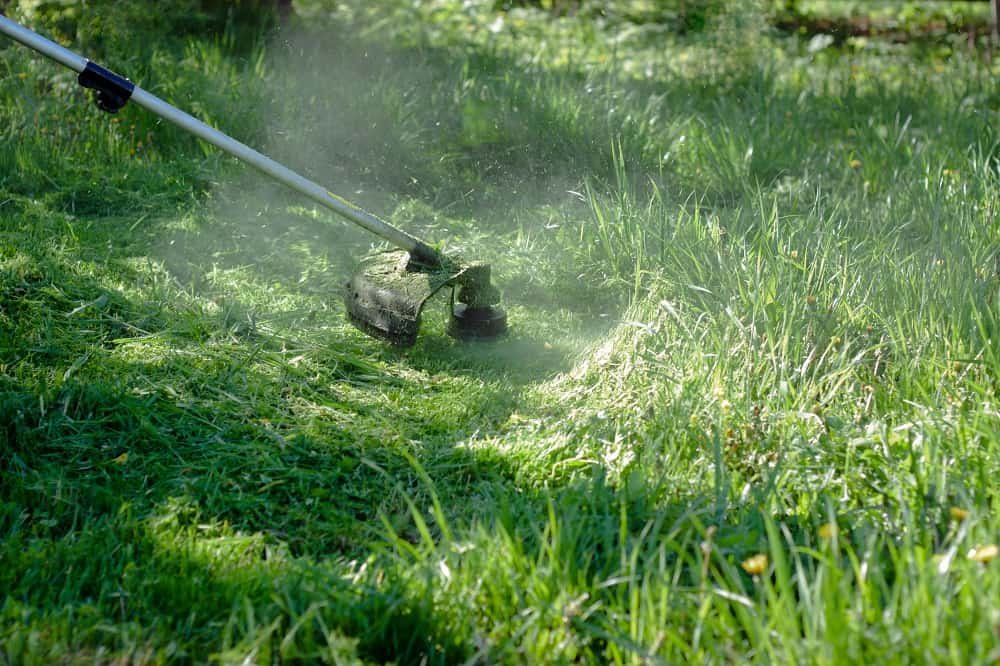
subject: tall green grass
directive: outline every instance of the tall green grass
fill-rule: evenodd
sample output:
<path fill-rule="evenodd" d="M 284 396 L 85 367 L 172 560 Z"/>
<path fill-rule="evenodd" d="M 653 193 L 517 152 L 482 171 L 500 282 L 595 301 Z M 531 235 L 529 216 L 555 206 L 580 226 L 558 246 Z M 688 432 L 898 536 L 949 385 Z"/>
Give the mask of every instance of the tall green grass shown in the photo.
<path fill-rule="evenodd" d="M 445 338 L 443 304 L 429 308 L 419 344 L 405 353 L 383 347 L 347 326 L 337 290 L 369 240 L 133 108 L 110 120 L 89 106 L 68 75 L 14 47 L 0 48 L 0 419 L 0 653 L 10 663 L 687 663 L 983 663 L 996 658 L 998 493 L 997 300 L 1000 296 L 995 66 L 973 53 L 887 48 L 820 49 L 760 32 L 760 16 L 743 8 L 684 38 L 650 23 L 440 1 L 429 3 L 299 3 L 300 23 L 248 49 L 234 26 L 216 36 L 144 33 L 144 46 L 121 63 L 143 85 L 449 249 L 491 260 L 513 327 L 504 341 L 472 347 Z"/>

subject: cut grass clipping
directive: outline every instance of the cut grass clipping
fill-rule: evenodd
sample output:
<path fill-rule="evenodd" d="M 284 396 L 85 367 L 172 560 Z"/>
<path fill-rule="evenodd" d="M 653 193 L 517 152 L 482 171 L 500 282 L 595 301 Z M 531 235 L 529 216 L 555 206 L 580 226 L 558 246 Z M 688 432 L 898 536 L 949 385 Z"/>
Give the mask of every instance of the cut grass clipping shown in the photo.
<path fill-rule="evenodd" d="M 466 345 L 445 336 L 447 302 L 431 301 L 417 346 L 403 353 L 369 339 L 347 324 L 338 288 L 374 240 L 131 106 L 112 118 L 98 114 L 68 72 L 4 42 L 0 53 L 0 663 L 221 663 L 989 663 L 998 653 L 1000 494 L 997 319 L 1000 278 L 997 64 L 964 47 L 857 43 L 844 48 L 770 34 L 755 7 L 714 13 L 703 29 L 679 36 L 657 23 L 631 21 L 629 11 L 561 16 L 529 7 L 437 0 L 423 3 L 297 2 L 293 23 L 250 44 L 238 24 L 211 36 L 146 17 L 138 25 L 119 23 L 101 2 L 75 16 L 23 1 L 7 10 L 46 34 L 60 34 L 146 87 L 450 251 L 490 261 L 513 326 L 506 340 Z"/>

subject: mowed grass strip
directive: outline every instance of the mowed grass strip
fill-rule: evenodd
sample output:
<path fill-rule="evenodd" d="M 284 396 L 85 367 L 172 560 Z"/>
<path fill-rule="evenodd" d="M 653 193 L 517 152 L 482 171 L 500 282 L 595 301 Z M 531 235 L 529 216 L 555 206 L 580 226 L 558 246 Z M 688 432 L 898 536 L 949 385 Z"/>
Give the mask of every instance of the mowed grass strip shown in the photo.
<path fill-rule="evenodd" d="M 759 13 L 731 10 L 702 32 L 679 37 L 646 24 L 443 1 L 430 3 L 299 3 L 299 22 L 250 47 L 234 25 L 216 37 L 143 27 L 141 49 L 117 55 L 82 22 L 77 37 L 153 90 L 443 247 L 492 262 L 513 324 L 508 338 L 481 346 L 461 345 L 444 336 L 446 298 L 431 305 L 417 346 L 403 353 L 366 338 L 346 324 L 338 289 L 373 240 L 129 106 L 111 121 L 89 106 L 69 75 L 14 45 L 0 51 L 0 512 L 0 654 L 10 663 L 97 662 L 563 663 L 795 662 L 980 663 L 997 658 L 999 421 L 997 407 L 1000 250 L 996 67 L 973 52 L 896 48 L 818 49 L 762 33 Z M 65 27 L 32 14 L 40 30 Z"/>

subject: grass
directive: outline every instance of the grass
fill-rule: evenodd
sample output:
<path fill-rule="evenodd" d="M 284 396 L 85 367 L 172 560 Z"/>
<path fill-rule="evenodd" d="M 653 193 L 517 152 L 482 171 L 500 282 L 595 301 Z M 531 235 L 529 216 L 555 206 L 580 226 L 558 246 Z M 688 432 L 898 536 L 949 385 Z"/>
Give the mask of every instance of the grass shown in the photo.
<path fill-rule="evenodd" d="M 337 290 L 372 239 L 131 106 L 110 120 L 94 111 L 67 73 L 15 46 L 0 45 L 0 660 L 7 663 L 466 663 L 987 663 L 1000 657 L 998 350 L 1000 247 L 996 66 L 972 51 L 869 43 L 838 50 L 770 34 L 754 11 L 727 12 L 705 31 L 680 37 L 653 25 L 491 8 L 491 3 L 324 3 L 298 3 L 298 22 L 254 46 L 234 36 L 144 32 L 140 47 L 123 54 L 92 38 L 95 53 L 148 87 L 433 242 L 492 263 L 513 327 L 502 342 L 464 346 L 444 336 L 445 303 L 432 303 L 417 346 L 405 352 L 383 346 L 348 326 Z"/>

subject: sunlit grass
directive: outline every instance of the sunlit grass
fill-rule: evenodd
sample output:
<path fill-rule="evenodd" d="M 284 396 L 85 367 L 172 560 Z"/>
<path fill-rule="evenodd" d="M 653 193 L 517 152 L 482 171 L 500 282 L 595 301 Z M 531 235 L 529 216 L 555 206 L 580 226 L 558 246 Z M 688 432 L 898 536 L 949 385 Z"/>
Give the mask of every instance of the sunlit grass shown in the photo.
<path fill-rule="evenodd" d="M 682 37 L 617 16 L 606 22 L 444 0 L 426 3 L 300 3 L 301 21 L 268 43 L 237 51 L 233 34 L 201 39 L 151 36 L 132 62 L 140 82 L 446 249 L 492 262 L 512 323 L 506 339 L 476 347 L 445 337 L 447 299 L 432 301 L 414 349 L 389 349 L 348 326 L 339 287 L 373 239 L 130 107 L 113 119 L 97 114 L 65 73 L 13 46 L 0 51 L 0 655 L 12 663 L 95 662 L 565 663 L 981 663 L 997 658 L 1000 413 L 997 406 L 1000 213 L 995 67 L 974 54 L 864 48 L 817 51 L 761 33 L 734 40 L 761 17 L 741 9 L 704 33 Z"/>

